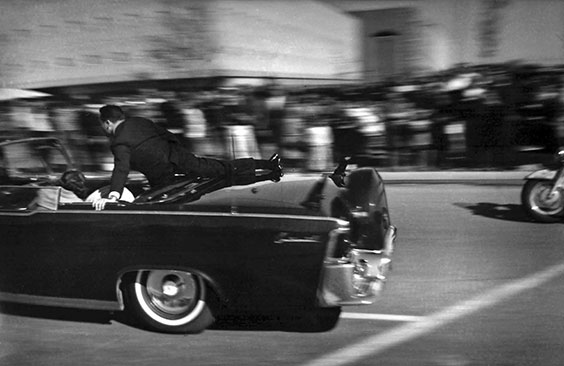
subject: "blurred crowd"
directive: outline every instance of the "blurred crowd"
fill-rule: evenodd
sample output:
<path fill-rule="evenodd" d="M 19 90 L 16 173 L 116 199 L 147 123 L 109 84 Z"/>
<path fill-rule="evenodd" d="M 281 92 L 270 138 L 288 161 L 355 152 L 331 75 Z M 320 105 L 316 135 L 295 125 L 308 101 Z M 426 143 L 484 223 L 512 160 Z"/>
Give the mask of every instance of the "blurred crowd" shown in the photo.
<path fill-rule="evenodd" d="M 443 72 L 391 80 L 380 83 L 306 87 L 289 86 L 275 83 L 257 86 L 244 85 L 220 86 L 190 90 L 141 89 L 131 93 L 75 98 L 71 96 L 8 100 L 0 102 L 2 120 L 0 126 L 2 139 L 29 137 L 56 136 L 66 144 L 78 165 L 86 169 L 111 169 L 111 155 L 106 138 L 98 124 L 98 108 L 105 104 L 120 104 L 128 114 L 141 115 L 165 126 L 196 154 L 225 158 L 249 156 L 268 158 L 274 151 L 280 154 L 286 167 L 311 171 L 329 170 L 344 156 L 352 156 L 354 164 L 399 169 L 439 169 L 463 167 L 488 168 L 513 168 L 522 163 L 521 157 L 531 152 L 551 153 L 564 143 L 564 91 L 562 81 L 563 68 L 521 64 L 500 64 L 496 65 L 461 65 Z"/>

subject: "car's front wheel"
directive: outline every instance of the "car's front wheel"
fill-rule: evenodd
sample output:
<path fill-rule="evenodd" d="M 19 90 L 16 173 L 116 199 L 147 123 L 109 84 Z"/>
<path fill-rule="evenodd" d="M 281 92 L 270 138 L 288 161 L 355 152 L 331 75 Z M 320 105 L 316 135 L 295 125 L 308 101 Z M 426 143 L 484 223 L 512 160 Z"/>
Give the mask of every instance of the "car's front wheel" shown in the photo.
<path fill-rule="evenodd" d="M 189 272 L 173 270 L 145 270 L 137 272 L 126 284 L 126 307 L 145 328 L 156 331 L 170 333 L 198 333 L 209 327 L 215 319 L 206 301 L 206 285 L 201 277 Z"/>

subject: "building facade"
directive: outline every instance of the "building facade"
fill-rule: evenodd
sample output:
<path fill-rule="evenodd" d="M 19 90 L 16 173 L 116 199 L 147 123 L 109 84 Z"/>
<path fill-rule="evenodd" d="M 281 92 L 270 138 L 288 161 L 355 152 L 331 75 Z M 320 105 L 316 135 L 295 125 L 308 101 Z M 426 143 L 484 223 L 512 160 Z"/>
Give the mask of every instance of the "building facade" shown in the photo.
<path fill-rule="evenodd" d="M 103 0 L 97 1 L 75 0 L 25 1 L 5 0 L 0 11 L 0 87 L 34 88 L 155 79 L 159 80 L 224 76 L 235 77 L 328 80 L 359 80 L 360 74 L 359 21 L 353 16 L 323 2 L 315 1 L 191 0 Z"/>
<path fill-rule="evenodd" d="M 193 0 L 102 0 L 96 1 L 76 0 L 25 1 L 3 0 L 0 16 L 0 88 L 41 88 L 88 84 L 219 77 L 239 77 L 251 79 L 271 78 L 305 83 L 375 81 L 416 73 L 443 70 L 460 63 L 494 63 L 516 61 L 545 64 L 561 64 L 564 58 L 564 1 L 560 0 Z"/>
<path fill-rule="evenodd" d="M 559 65 L 564 63 L 564 1 L 557 0 L 347 0 L 325 0 L 335 6 L 359 18 L 362 23 L 363 50 L 363 74 L 370 80 L 381 80 L 388 77 L 413 73 L 443 70 L 458 64 L 491 64 L 517 61 L 545 65 Z"/>

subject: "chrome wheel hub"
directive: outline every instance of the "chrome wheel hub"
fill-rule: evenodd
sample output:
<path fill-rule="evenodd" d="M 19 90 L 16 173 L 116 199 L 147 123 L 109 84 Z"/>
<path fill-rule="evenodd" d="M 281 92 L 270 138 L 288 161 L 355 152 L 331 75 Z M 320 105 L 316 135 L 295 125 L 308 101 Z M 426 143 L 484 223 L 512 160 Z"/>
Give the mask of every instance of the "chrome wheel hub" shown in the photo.
<path fill-rule="evenodd" d="M 178 271 L 158 270 L 154 271 L 150 271 L 147 277 L 146 288 L 148 301 L 154 309 L 165 314 L 172 315 L 181 315 L 191 310 L 195 305 L 197 301 L 198 287 L 196 278 L 190 273 Z"/>
<path fill-rule="evenodd" d="M 533 210 L 540 211 L 546 214 L 552 214 L 561 211 L 564 203 L 562 193 L 560 190 L 555 190 L 557 191 L 551 193 L 551 188 L 552 188 L 550 184 L 544 184 L 536 187 L 533 192 L 531 196 L 533 201 L 531 206 Z"/>

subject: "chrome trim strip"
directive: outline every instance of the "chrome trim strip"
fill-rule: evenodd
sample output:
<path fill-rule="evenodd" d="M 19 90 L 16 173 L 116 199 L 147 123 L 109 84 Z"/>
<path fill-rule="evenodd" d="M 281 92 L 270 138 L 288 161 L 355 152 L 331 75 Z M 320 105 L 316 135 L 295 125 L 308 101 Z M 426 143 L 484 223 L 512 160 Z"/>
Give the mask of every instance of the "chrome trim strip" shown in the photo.
<path fill-rule="evenodd" d="M 275 244 L 298 244 L 296 243 L 305 244 L 315 244 L 320 242 L 319 240 L 302 238 L 304 239 L 296 238 L 289 238 L 287 239 L 279 239 L 274 241 Z"/>
<path fill-rule="evenodd" d="M 72 213 L 91 214 L 122 215 L 150 215 L 152 214 L 161 216 L 165 215 L 172 216 L 188 216 L 211 217 L 231 217 L 254 218 L 272 218 L 295 219 L 315 221 L 326 221 L 338 223 L 340 226 L 347 222 L 341 219 L 330 217 L 326 217 L 302 215 L 261 214 L 230 212 L 229 213 L 217 212 L 180 211 L 158 211 L 154 210 L 148 211 L 122 210 L 109 210 L 97 211 L 93 209 L 91 210 L 65 210 L 64 208 L 60 208 L 55 211 L 42 210 L 34 211 L 26 211 L 19 213 L 16 211 L 4 212 L 0 212 L 0 215 L 8 215 L 29 216 L 33 214 L 51 214 Z"/>
<path fill-rule="evenodd" d="M 350 225 L 349 221 L 342 220 L 338 220 L 341 222 L 338 222 L 339 226 L 329 232 L 329 236 L 328 240 L 327 251 L 325 255 L 326 257 L 330 257 L 330 251 L 334 250 L 338 240 L 340 236 L 344 234 L 348 234 L 350 231 Z"/>
<path fill-rule="evenodd" d="M 124 308 L 116 301 L 105 301 L 90 299 L 62 298 L 21 294 L 8 293 L 4 292 L 0 292 L 0 301 L 7 302 L 11 302 L 32 305 L 52 306 L 57 307 L 73 308 L 95 310 L 120 311 Z"/>
<path fill-rule="evenodd" d="M 26 217 L 34 215 L 38 213 L 39 213 L 39 211 L 27 210 L 4 210 L 0 209 L 0 216 L 19 216 Z M 49 211 L 45 211 L 46 213 Z"/>

